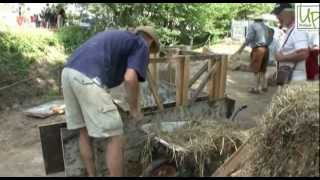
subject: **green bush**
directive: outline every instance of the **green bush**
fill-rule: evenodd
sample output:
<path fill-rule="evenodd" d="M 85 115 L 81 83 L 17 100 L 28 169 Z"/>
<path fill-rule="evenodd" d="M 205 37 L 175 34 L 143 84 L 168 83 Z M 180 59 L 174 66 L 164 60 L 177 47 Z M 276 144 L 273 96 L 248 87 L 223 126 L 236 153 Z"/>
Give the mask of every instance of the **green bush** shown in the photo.
<path fill-rule="evenodd" d="M 29 30 L 18 30 L 8 29 L 5 31 L 0 33 L 0 72 L 1 80 L 7 80 L 14 81 L 22 78 L 26 76 L 28 72 L 30 64 L 44 60 L 50 59 L 49 56 L 51 57 L 57 56 L 56 54 L 52 55 L 53 49 L 57 49 L 59 42 L 53 34 L 53 33 L 48 31 L 39 29 Z M 64 54 L 61 51 L 57 53 Z"/>
<path fill-rule="evenodd" d="M 171 30 L 167 28 L 163 27 L 164 28 L 160 28 L 156 29 L 156 33 L 158 34 L 159 40 L 162 46 L 167 46 L 174 45 L 178 44 L 178 40 L 177 39 L 179 36 L 180 32 L 176 30 Z"/>
<path fill-rule="evenodd" d="M 75 26 L 68 26 L 60 28 L 56 33 L 56 36 L 57 38 L 64 47 L 67 54 L 70 54 L 84 42 L 88 39 L 93 35 L 95 34 L 94 30 L 90 29 L 86 29 L 86 28 L 74 25 Z"/>

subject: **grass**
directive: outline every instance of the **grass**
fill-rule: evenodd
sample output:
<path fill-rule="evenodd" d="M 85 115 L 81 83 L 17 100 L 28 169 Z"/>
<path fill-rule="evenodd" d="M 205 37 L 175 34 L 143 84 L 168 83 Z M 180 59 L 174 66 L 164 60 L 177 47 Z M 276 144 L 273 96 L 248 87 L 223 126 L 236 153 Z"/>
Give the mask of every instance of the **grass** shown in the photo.
<path fill-rule="evenodd" d="M 63 65 L 66 60 L 67 56 L 64 51 L 64 48 L 54 33 L 45 29 L 25 28 L 11 28 L 0 23 L 0 46 L 0 86 L 2 87 L 27 78 L 34 78 L 34 79 L 6 90 L 0 92 L 2 102 L 1 104 L 10 106 L 11 104 L 27 100 L 27 98 L 36 96 L 39 97 L 44 96 L 43 99 L 50 99 L 58 94 L 57 86 L 60 75 L 57 70 Z M 39 85 L 35 78 L 40 78 L 46 81 L 44 85 Z M 54 79 L 54 83 L 46 82 L 50 79 Z"/>

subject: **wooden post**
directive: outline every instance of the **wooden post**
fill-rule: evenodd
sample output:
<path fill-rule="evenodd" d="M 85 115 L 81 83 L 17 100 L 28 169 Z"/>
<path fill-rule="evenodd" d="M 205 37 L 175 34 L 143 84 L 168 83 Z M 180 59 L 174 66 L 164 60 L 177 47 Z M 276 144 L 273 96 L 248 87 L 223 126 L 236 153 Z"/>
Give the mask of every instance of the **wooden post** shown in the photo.
<path fill-rule="evenodd" d="M 183 70 L 182 87 L 182 105 L 187 105 L 188 103 L 188 96 L 189 74 L 189 70 L 190 56 L 186 56 L 185 58 Z"/>
<path fill-rule="evenodd" d="M 153 79 L 155 83 L 155 87 L 157 88 L 158 82 L 157 84 L 158 80 L 157 67 L 157 63 L 149 63 L 149 66 L 150 72 L 153 78 L 151 79 Z"/>
<path fill-rule="evenodd" d="M 219 98 L 220 87 L 221 71 L 221 63 L 222 59 L 221 58 L 216 62 L 217 66 L 217 71 L 214 77 L 213 78 L 213 99 L 211 100 L 215 100 Z"/>
<path fill-rule="evenodd" d="M 156 103 L 160 111 L 164 110 L 164 108 L 156 89 L 155 84 L 150 71 L 151 70 L 147 69 L 147 79 L 150 90 L 154 97 Z"/>
<path fill-rule="evenodd" d="M 183 79 L 184 67 L 185 60 L 183 59 L 184 60 L 180 60 L 176 61 L 176 76 L 175 80 L 176 84 L 176 106 L 180 106 L 182 103 L 183 84 L 181 83 L 183 83 Z"/>
<path fill-rule="evenodd" d="M 223 98 L 225 95 L 226 83 L 227 75 L 227 71 L 228 57 L 227 55 L 223 55 L 221 60 L 220 77 L 219 89 L 219 93 L 218 97 L 221 98 Z"/>
<path fill-rule="evenodd" d="M 209 99 L 209 101 L 212 101 L 214 98 L 214 74 L 212 73 L 209 77 L 208 84 L 207 82 L 207 87 Z M 212 67 L 214 64 L 214 63 L 213 59 L 209 59 L 208 62 L 208 73 Z M 217 69 L 219 67 L 215 68 Z M 217 64 L 215 65 L 217 66 Z"/>

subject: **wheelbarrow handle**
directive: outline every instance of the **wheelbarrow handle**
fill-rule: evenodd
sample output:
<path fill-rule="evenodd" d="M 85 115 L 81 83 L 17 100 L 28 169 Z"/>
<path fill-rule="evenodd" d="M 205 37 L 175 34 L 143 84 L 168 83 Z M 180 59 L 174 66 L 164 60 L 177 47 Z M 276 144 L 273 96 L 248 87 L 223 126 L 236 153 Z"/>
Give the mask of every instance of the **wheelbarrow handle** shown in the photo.
<path fill-rule="evenodd" d="M 249 106 L 246 105 L 244 105 L 239 108 L 237 110 L 232 117 L 231 121 L 232 120 L 233 122 L 235 118 L 238 114 L 238 113 L 244 109 L 245 109 Z"/>

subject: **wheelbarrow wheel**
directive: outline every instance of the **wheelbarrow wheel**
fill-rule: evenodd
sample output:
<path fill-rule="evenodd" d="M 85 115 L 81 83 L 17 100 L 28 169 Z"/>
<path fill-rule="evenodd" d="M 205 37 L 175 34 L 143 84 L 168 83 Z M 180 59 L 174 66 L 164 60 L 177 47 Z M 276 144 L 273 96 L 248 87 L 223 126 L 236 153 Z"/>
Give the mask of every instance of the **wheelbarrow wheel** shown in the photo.
<path fill-rule="evenodd" d="M 159 159 L 152 162 L 148 166 L 143 172 L 141 176 L 144 177 L 162 177 L 160 176 L 167 177 L 175 177 L 177 174 L 177 168 L 174 163 L 173 163 L 166 159 Z"/>

